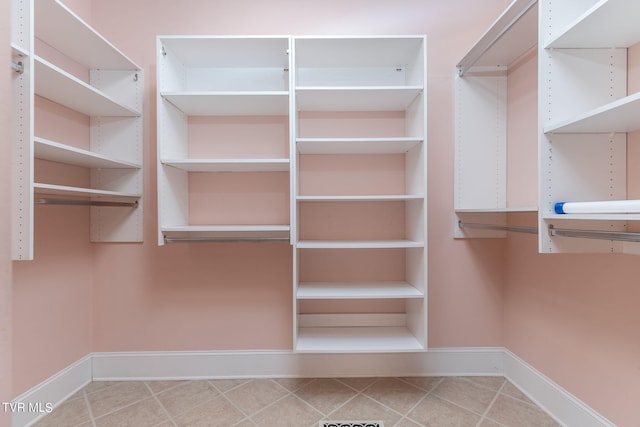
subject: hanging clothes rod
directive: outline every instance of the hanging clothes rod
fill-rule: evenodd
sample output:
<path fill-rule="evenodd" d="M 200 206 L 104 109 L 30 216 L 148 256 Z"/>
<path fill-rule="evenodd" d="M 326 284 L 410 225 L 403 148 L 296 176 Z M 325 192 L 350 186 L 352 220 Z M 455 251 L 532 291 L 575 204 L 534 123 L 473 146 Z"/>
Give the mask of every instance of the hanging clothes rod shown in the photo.
<path fill-rule="evenodd" d="M 640 233 L 636 232 L 625 232 L 611 231 L 591 230 L 569 229 L 562 229 L 554 228 L 551 224 L 549 227 L 549 235 L 553 237 L 558 236 L 565 237 L 594 239 L 618 241 L 636 242 L 640 242 Z"/>
<path fill-rule="evenodd" d="M 91 200 L 69 199 L 47 198 L 41 198 L 37 199 L 33 199 L 35 204 L 58 205 L 83 206 L 90 206 L 113 207 L 126 207 L 137 208 L 139 204 L 139 201 L 129 202 L 114 202 Z"/>
<path fill-rule="evenodd" d="M 458 225 L 461 228 L 477 229 L 494 230 L 501 231 L 516 232 L 534 234 L 538 234 L 538 230 L 537 227 L 517 226 L 511 226 L 495 224 L 469 223 L 465 223 L 459 220 Z"/>
<path fill-rule="evenodd" d="M 488 42 L 484 42 L 484 46 L 476 46 L 479 51 L 477 52 L 470 51 L 460 62 L 457 66 L 459 77 L 463 77 L 465 73 L 477 63 L 507 32 L 537 4 L 537 0 L 514 0 L 508 11 L 498 18 L 496 25 L 497 32 Z M 515 16 L 509 16 L 515 12 Z M 489 36 L 489 31 L 486 35 Z M 504 23 L 500 21 L 506 21 Z"/>
<path fill-rule="evenodd" d="M 240 237 L 236 238 L 228 237 L 165 237 L 164 238 L 165 243 L 189 243 L 193 242 L 198 243 L 235 243 L 239 242 L 244 243 L 256 243 L 279 242 L 287 242 L 291 239 L 287 237 L 250 237 L 244 238 Z"/>

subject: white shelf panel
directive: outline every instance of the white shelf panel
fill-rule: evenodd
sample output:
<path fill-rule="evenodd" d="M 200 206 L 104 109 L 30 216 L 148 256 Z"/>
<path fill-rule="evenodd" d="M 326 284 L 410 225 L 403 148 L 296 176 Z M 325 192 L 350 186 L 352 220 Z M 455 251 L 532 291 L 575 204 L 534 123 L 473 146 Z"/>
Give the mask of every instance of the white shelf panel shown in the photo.
<path fill-rule="evenodd" d="M 288 115 L 289 107 L 288 91 L 238 92 L 213 91 L 209 92 L 194 92 L 162 92 L 161 96 L 189 116 L 235 116 L 258 115 L 272 115 L 277 116 Z"/>
<path fill-rule="evenodd" d="M 368 202 L 391 201 L 399 201 L 422 200 L 425 198 L 419 195 L 347 195 L 345 196 L 297 196 L 297 201 L 302 202 L 350 202 L 357 201 Z"/>
<path fill-rule="evenodd" d="M 35 36 L 77 62 L 91 69 L 105 69 L 138 70 L 142 69 L 58 0 L 36 0 L 35 5 Z"/>
<path fill-rule="evenodd" d="M 636 220 L 640 220 L 640 214 L 557 214 L 548 212 L 543 215 L 543 218 L 551 220 L 555 219 L 560 220 L 595 220 L 618 221 Z"/>
<path fill-rule="evenodd" d="M 337 353 L 346 352 L 402 352 L 421 351 L 425 349 L 411 332 L 405 327 L 314 327 L 310 328 L 299 328 L 297 340 L 296 351 L 301 352 Z"/>
<path fill-rule="evenodd" d="M 61 163 L 90 168 L 138 169 L 142 165 L 111 158 L 97 153 L 37 137 L 34 140 L 34 156 L 39 159 L 47 160 Z"/>
<path fill-rule="evenodd" d="M 39 195 L 49 195 L 87 198 L 105 200 L 109 199 L 118 200 L 136 200 L 140 198 L 142 194 L 136 194 L 119 192 L 102 190 L 86 188 L 66 186 L 38 183 L 34 183 L 34 194 Z"/>
<path fill-rule="evenodd" d="M 479 214 L 485 213 L 489 214 L 494 213 L 507 213 L 530 212 L 538 212 L 538 208 L 534 206 L 530 206 L 526 207 L 516 207 L 489 209 L 456 209 L 455 212 L 458 213 L 481 213 Z"/>
<path fill-rule="evenodd" d="M 12 55 L 27 57 L 30 55 L 28 51 L 20 46 L 12 42 L 11 43 Z"/>
<path fill-rule="evenodd" d="M 302 111 L 405 111 L 409 106 L 423 90 L 422 86 L 402 86 L 378 87 L 298 87 L 296 90 L 297 110 Z"/>
<path fill-rule="evenodd" d="M 140 116 L 140 112 L 118 103 L 108 96 L 56 66 L 36 56 L 35 61 L 35 93 L 56 103 L 90 116 L 116 116 L 135 117 Z"/>
<path fill-rule="evenodd" d="M 640 129 L 640 122 L 637 117 L 640 117 L 640 92 L 615 101 L 593 110 L 579 115 L 571 119 L 547 126 L 543 129 L 545 133 L 602 133 L 631 132 Z"/>
<path fill-rule="evenodd" d="M 538 16 L 536 4 L 536 0 L 514 0 L 503 13 L 482 36 L 457 65 L 458 68 L 465 71 L 474 66 L 508 66 L 537 45 L 538 37 Z"/>
<path fill-rule="evenodd" d="M 423 298 L 425 294 L 407 282 L 364 282 L 360 283 L 350 282 L 339 283 L 335 282 L 301 282 L 298 284 L 297 299 L 388 299 Z"/>
<path fill-rule="evenodd" d="M 216 225 L 189 225 L 185 226 L 172 226 L 160 227 L 164 236 L 169 239 L 204 240 L 268 240 L 272 239 L 285 240 L 289 240 L 290 230 L 290 225 Z"/>
<path fill-rule="evenodd" d="M 640 41 L 640 26 L 637 19 L 640 15 L 640 2 L 624 0 L 601 0 L 572 23 L 556 37 L 548 42 L 545 48 L 623 48 L 628 47 Z"/>
<path fill-rule="evenodd" d="M 403 137 L 395 138 L 297 138 L 297 145 L 299 154 L 381 154 L 404 153 L 423 142 L 423 138 Z"/>
<path fill-rule="evenodd" d="M 301 249 L 361 249 L 398 248 L 419 248 L 424 247 L 424 243 L 410 240 L 371 240 L 351 241 L 329 240 L 299 240 L 296 246 Z"/>
<path fill-rule="evenodd" d="M 171 166 L 190 172 L 263 172 L 288 171 L 290 162 L 287 157 L 286 159 L 166 159 L 162 160 L 163 164 Z"/>

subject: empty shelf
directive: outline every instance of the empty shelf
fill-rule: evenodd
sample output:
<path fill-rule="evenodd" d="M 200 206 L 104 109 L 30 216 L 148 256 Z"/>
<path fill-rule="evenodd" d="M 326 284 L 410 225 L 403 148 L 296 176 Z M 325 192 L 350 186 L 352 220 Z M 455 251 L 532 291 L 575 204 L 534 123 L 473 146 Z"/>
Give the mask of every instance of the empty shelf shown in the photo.
<path fill-rule="evenodd" d="M 425 294 L 407 282 L 364 282 L 360 283 L 350 282 L 336 283 L 338 282 L 302 282 L 298 283 L 297 299 L 377 299 L 400 298 L 423 298 Z"/>
<path fill-rule="evenodd" d="M 162 160 L 163 164 L 171 166 L 191 172 L 262 172 L 285 171 L 289 171 L 289 158 L 285 159 L 192 159 L 168 159 Z"/>
<path fill-rule="evenodd" d="M 78 166 L 90 168 L 108 168 L 139 169 L 141 165 L 115 159 L 96 153 L 45 139 L 36 137 L 34 140 L 34 149 L 36 158 Z"/>
<path fill-rule="evenodd" d="M 289 107 L 288 91 L 240 92 L 223 91 L 211 92 L 195 92 L 161 92 L 162 97 L 175 106 L 184 113 L 190 116 L 209 116 L 214 115 L 225 116 L 288 115 Z"/>
<path fill-rule="evenodd" d="M 297 107 L 301 111 L 402 111 L 407 109 L 410 105 L 423 90 L 422 86 L 393 86 L 387 87 L 383 86 L 377 87 L 300 87 L 296 89 Z"/>
<path fill-rule="evenodd" d="M 404 137 L 398 137 L 394 138 L 297 138 L 298 153 L 302 154 L 381 154 L 404 153 L 422 142 L 422 138 Z"/>
<path fill-rule="evenodd" d="M 297 247 L 303 249 L 365 249 L 369 248 L 373 249 L 390 248 L 417 248 L 424 247 L 424 243 L 408 240 L 363 240 L 351 241 L 329 240 L 302 240 L 297 243 Z"/>
<path fill-rule="evenodd" d="M 425 349 L 407 327 L 382 327 L 309 327 L 299 328 L 297 340 L 296 351 L 303 352 L 323 352 L 327 353 L 336 352 L 400 352 L 421 351 Z"/>
<path fill-rule="evenodd" d="M 161 230 L 167 241 L 211 241 L 250 240 L 289 240 L 289 235 L 290 227 L 287 225 L 212 225 L 208 226 L 204 225 L 193 225 L 189 226 L 184 226 L 162 227 Z"/>
<path fill-rule="evenodd" d="M 342 196 L 297 196 L 297 201 L 302 202 L 339 202 L 343 201 L 345 202 L 362 201 L 367 202 L 390 201 L 400 201 L 421 200 L 425 198 L 420 195 L 346 195 Z"/>
<path fill-rule="evenodd" d="M 67 197 L 78 197 L 96 199 L 103 199 L 124 200 L 131 201 L 139 199 L 142 195 L 120 192 L 94 189 L 77 187 L 38 183 L 34 183 L 34 193 L 37 195 L 51 195 Z"/>

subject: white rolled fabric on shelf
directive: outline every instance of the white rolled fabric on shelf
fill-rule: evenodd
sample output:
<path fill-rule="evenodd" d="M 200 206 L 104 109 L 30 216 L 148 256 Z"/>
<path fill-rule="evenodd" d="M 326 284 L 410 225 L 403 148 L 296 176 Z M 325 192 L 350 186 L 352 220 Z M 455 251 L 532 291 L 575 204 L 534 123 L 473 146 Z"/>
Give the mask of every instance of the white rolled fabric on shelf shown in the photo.
<path fill-rule="evenodd" d="M 610 201 L 575 202 L 557 202 L 554 207 L 555 213 L 560 214 L 613 214 L 636 213 L 640 213 L 640 200 L 614 200 Z"/>

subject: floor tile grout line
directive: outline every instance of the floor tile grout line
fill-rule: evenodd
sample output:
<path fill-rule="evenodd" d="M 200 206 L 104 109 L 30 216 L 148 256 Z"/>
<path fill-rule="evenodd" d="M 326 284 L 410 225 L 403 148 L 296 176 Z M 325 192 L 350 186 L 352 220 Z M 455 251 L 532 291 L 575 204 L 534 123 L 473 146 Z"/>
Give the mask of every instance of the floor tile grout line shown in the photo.
<path fill-rule="evenodd" d="M 82 392 L 84 401 L 88 411 L 89 418 L 93 427 L 96 427 L 96 423 L 94 418 L 92 409 L 88 399 L 88 394 L 83 388 Z"/>
<path fill-rule="evenodd" d="M 150 392 L 154 400 L 159 404 L 161 408 L 167 416 L 169 420 L 174 427 L 177 427 L 177 424 L 167 409 L 162 403 L 153 390 L 145 380 L 144 383 L 147 388 Z M 164 391 L 170 390 L 176 386 L 163 390 Z"/>
<path fill-rule="evenodd" d="M 497 391 L 489 404 L 481 416 L 481 417 L 478 423 L 477 422 L 477 427 L 479 427 L 482 423 L 487 417 L 487 415 L 498 398 L 500 396 L 501 392 L 505 386 L 506 382 L 506 379 L 501 386 Z"/>
<path fill-rule="evenodd" d="M 419 424 L 419 422 L 410 417 L 409 414 L 413 411 L 430 395 L 431 395 L 434 390 L 444 381 L 444 377 L 441 377 L 439 381 L 432 387 L 431 386 L 431 390 L 425 392 L 421 399 L 419 399 L 417 403 L 410 408 L 399 422 L 403 419 L 407 419 L 418 424 Z"/>

